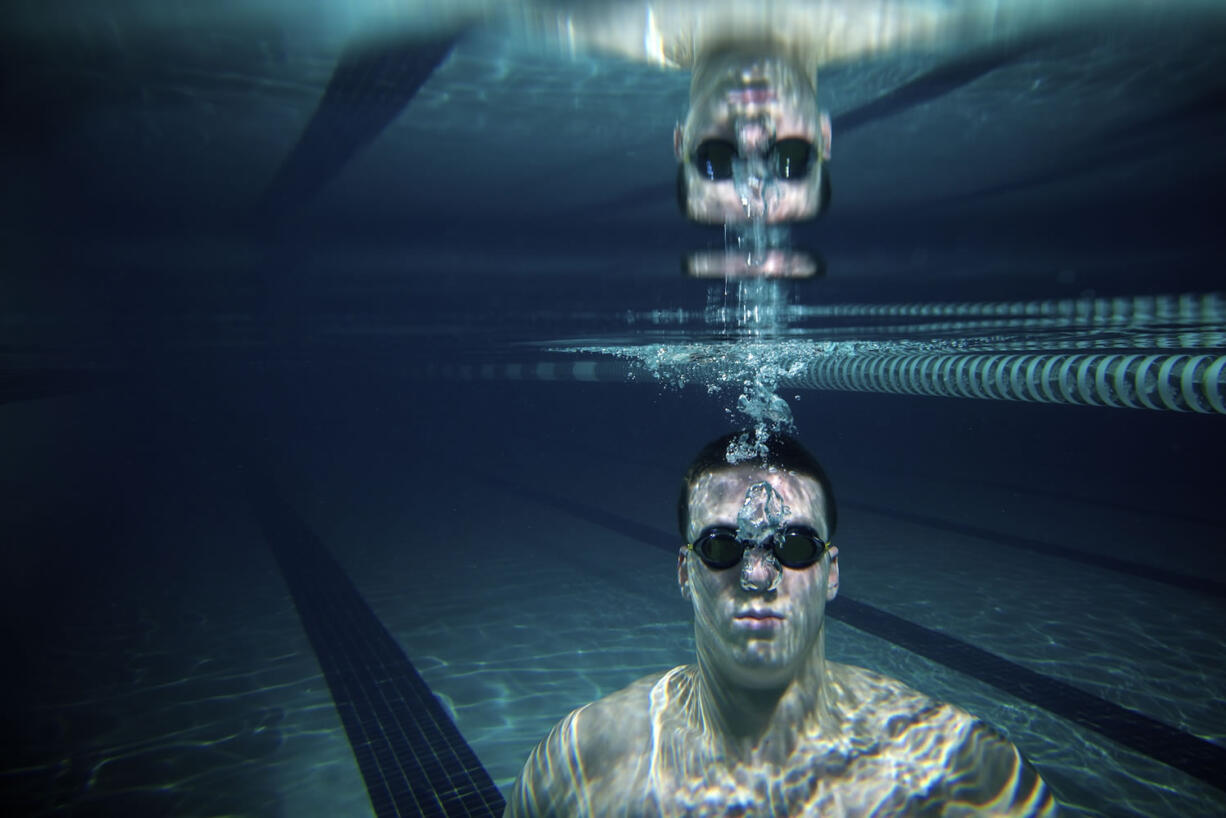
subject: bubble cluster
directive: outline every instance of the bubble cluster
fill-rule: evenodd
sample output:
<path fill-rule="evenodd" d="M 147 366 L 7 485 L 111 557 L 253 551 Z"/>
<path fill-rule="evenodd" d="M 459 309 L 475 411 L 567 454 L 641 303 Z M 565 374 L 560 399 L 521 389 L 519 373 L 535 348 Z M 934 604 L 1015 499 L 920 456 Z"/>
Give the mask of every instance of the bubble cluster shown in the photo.
<path fill-rule="evenodd" d="M 769 437 L 776 432 L 795 432 L 793 415 L 788 402 L 778 394 L 780 384 L 788 378 L 800 375 L 815 357 L 842 352 L 837 343 L 800 340 L 739 340 L 631 346 L 586 347 L 567 351 L 603 354 L 636 361 L 647 374 L 671 388 L 680 388 L 695 384 L 703 385 L 710 395 L 732 395 L 731 404 L 724 409 L 730 414 L 742 416 L 737 425 L 749 428 L 729 449 L 728 461 L 734 463 L 760 456 Z"/>

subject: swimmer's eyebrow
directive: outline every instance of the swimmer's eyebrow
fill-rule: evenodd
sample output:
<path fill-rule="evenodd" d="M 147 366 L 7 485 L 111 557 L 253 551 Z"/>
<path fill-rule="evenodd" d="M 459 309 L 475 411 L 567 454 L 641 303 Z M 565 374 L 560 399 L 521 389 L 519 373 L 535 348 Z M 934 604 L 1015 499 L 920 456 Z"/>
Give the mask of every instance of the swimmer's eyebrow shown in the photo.
<path fill-rule="evenodd" d="M 720 528 L 737 529 L 738 525 L 736 519 L 731 517 L 720 517 L 707 521 L 705 524 L 698 528 L 698 532 L 701 533 L 714 528 Z"/>

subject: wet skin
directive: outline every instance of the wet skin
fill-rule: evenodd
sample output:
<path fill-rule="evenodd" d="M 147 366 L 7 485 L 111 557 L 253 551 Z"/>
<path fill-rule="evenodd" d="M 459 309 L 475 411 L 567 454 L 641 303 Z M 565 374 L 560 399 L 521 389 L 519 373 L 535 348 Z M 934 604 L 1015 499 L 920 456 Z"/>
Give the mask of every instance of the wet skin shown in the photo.
<path fill-rule="evenodd" d="M 746 691 L 782 691 L 801 674 L 822 632 L 825 603 L 837 594 L 839 575 L 836 548 L 832 548 L 817 564 L 804 569 L 783 568 L 768 549 L 752 548 L 739 566 L 721 570 L 709 569 L 690 549 L 682 549 L 678 563 L 678 580 L 682 595 L 693 603 L 699 664 L 713 689 L 727 692 L 734 702 Z M 691 491 L 689 541 L 693 542 L 709 527 L 732 527 L 751 540 L 762 540 L 786 525 L 811 527 L 823 540 L 828 537 L 821 490 L 812 478 L 742 467 L 701 476 Z M 748 497 L 749 488 L 765 484 L 772 497 Z M 775 498 L 783 509 L 773 514 L 765 506 Z"/>
<path fill-rule="evenodd" d="M 894 816 L 1052 816 L 1057 805 L 1036 772 L 999 733 L 956 707 L 936 702 L 892 679 L 824 659 L 825 605 L 839 590 L 838 551 L 832 547 L 814 564 L 804 568 L 782 567 L 766 547 L 749 548 L 740 564 L 712 570 L 689 548 L 681 547 L 678 562 L 679 587 L 694 609 L 697 663 L 651 675 L 564 718 L 533 751 L 507 805 L 507 816 Z M 687 537 L 693 542 L 708 526 L 733 527 L 740 537 L 757 543 L 784 526 L 808 526 L 826 538 L 825 499 L 816 481 L 806 476 L 742 465 L 699 476 L 691 488 Z"/>

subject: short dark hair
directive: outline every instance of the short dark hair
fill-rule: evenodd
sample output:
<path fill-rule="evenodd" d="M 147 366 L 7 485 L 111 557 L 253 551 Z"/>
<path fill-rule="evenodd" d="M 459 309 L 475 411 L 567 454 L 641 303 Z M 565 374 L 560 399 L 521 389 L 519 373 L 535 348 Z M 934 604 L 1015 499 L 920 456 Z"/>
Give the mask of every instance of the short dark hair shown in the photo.
<path fill-rule="evenodd" d="M 678 521 L 682 538 L 687 537 L 689 521 L 689 496 L 694 485 L 702 475 L 746 465 L 768 468 L 772 467 L 813 478 L 821 488 L 824 500 L 827 539 L 832 539 L 837 525 L 837 507 L 830 480 L 816 458 L 795 437 L 772 432 L 758 456 L 732 464 L 728 462 L 727 453 L 730 446 L 746 435 L 756 434 L 751 430 L 730 433 L 714 440 L 705 445 L 690 463 L 683 477 L 678 504 Z"/>

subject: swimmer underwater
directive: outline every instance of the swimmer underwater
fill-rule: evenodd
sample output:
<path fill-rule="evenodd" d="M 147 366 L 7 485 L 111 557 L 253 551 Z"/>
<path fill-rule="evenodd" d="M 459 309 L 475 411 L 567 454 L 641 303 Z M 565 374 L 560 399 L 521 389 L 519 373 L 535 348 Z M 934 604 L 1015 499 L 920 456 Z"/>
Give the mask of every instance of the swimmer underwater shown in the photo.
<path fill-rule="evenodd" d="M 818 462 L 792 437 L 773 435 L 755 458 L 731 465 L 726 456 L 740 436 L 733 434 L 706 445 L 685 473 L 678 509 L 683 541 L 677 563 L 678 588 L 693 607 L 697 662 L 656 673 L 567 715 L 532 752 L 507 804 L 506 817 L 767 816 L 1055 816 L 1059 808 L 1047 786 L 1018 750 L 993 728 L 959 708 L 933 700 L 895 680 L 864 669 L 827 661 L 825 654 L 825 605 L 839 593 L 839 549 L 831 544 L 838 516 L 830 483 Z"/>

